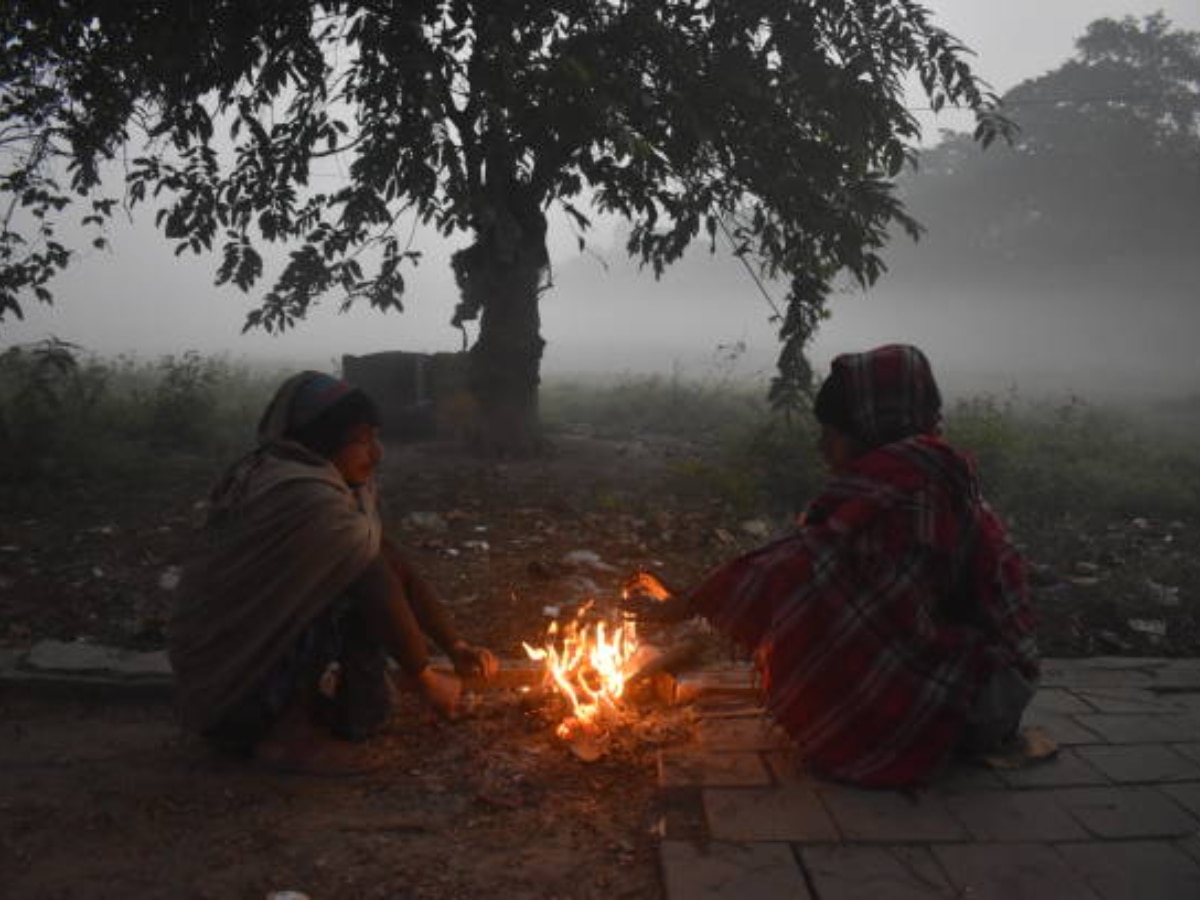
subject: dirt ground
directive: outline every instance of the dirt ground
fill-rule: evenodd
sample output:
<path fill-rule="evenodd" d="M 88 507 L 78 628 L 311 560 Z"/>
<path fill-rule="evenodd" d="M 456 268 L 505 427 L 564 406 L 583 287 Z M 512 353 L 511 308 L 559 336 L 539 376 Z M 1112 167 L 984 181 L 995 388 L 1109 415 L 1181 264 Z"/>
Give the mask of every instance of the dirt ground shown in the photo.
<path fill-rule="evenodd" d="M 165 897 L 264 898 L 274 891 L 295 890 L 313 898 L 652 897 L 661 895 L 655 860 L 655 747 L 688 739 L 685 723 L 665 721 L 591 765 L 574 758 L 551 733 L 549 714 L 510 691 L 487 692 L 462 723 L 433 723 L 413 709 L 409 728 L 384 740 L 392 765 L 374 776 L 328 781 L 273 775 L 211 753 L 178 733 L 166 704 L 31 697 L 12 690 L 0 694 L 0 896 L 18 898 Z M 608 441 L 561 434 L 545 459 L 487 463 L 440 444 L 392 446 L 381 480 L 395 535 L 443 594 L 465 634 L 517 660 L 551 620 L 590 597 L 611 601 L 623 576 L 646 565 L 685 585 L 714 563 L 760 542 L 784 522 L 735 514 L 715 500 L 695 477 L 681 477 L 697 448 L 665 440 Z M 19 650 L 42 638 L 91 640 L 137 648 L 159 648 L 179 573 L 203 513 L 202 498 L 214 472 L 198 464 L 132 484 L 56 498 L 54 504 L 10 503 L 0 508 L 0 649 Z M 1200 655 L 1196 595 L 1200 523 L 1132 520 L 1084 534 L 1070 531 L 1028 548 L 1046 655 Z"/>

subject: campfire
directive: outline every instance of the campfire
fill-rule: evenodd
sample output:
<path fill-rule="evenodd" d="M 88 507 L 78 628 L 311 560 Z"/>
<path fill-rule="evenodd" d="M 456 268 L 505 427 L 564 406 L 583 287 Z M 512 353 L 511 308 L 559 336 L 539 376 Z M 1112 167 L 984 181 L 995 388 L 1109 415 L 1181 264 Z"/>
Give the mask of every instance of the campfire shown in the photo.
<path fill-rule="evenodd" d="M 621 702 L 635 668 L 639 646 L 635 623 L 626 617 L 616 622 L 592 616 L 594 604 L 590 602 L 579 609 L 574 618 L 561 627 L 558 621 L 550 623 L 542 647 L 522 643 L 529 658 L 544 663 L 548 684 L 567 701 L 568 714 L 557 726 L 556 733 L 574 747 L 584 744 L 601 742 L 608 731 L 625 720 L 625 713 Z"/>
<path fill-rule="evenodd" d="M 602 614 L 590 600 L 565 624 L 556 620 L 549 625 L 541 647 L 522 642 L 528 657 L 543 664 L 545 689 L 558 698 L 562 711 L 554 730 L 576 756 L 587 762 L 595 761 L 611 749 L 674 739 L 691 726 L 684 718 L 655 703 L 654 681 L 693 663 L 702 650 L 696 635 L 674 633 L 666 649 L 640 639 L 633 618 L 621 613 Z M 551 721 L 561 713 L 554 711 Z"/>

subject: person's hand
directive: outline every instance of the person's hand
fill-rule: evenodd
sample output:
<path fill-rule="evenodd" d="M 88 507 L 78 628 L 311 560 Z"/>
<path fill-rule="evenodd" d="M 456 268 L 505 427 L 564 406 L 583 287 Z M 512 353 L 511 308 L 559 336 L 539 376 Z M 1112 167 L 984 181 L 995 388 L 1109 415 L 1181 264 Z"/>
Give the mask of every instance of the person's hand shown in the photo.
<path fill-rule="evenodd" d="M 691 615 L 690 606 L 686 597 L 672 592 L 656 575 L 643 571 L 639 571 L 625 581 L 623 588 L 622 610 L 639 621 L 667 623 L 682 621 Z"/>
<path fill-rule="evenodd" d="M 485 647 L 471 645 L 463 641 L 458 641 L 451 650 L 451 655 L 456 672 L 462 677 L 477 677 L 488 681 L 495 676 L 499 670 L 499 662 L 493 653 Z"/>
<path fill-rule="evenodd" d="M 673 593 L 662 581 L 658 576 L 650 572 L 640 570 L 627 579 L 623 585 L 623 592 L 626 597 L 644 596 L 658 600 L 667 600 Z"/>
<path fill-rule="evenodd" d="M 427 665 L 415 678 L 418 691 L 433 710 L 442 717 L 449 720 L 457 719 L 459 702 L 462 692 L 462 683 L 458 677 L 447 672 L 438 670 Z"/>

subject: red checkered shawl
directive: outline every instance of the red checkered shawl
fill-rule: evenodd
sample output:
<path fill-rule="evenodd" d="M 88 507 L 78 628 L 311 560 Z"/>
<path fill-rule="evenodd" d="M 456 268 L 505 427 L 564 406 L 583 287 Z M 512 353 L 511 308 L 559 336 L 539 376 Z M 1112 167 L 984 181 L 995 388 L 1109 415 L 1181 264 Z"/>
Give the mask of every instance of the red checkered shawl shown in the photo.
<path fill-rule="evenodd" d="M 691 595 L 694 608 L 755 653 L 763 676 L 769 710 L 794 738 L 808 767 L 829 777 L 871 786 L 898 786 L 925 780 L 943 764 L 960 738 L 965 717 L 980 684 L 1000 665 L 1013 665 L 1028 678 L 1036 678 L 1038 663 L 1023 565 L 996 516 L 980 495 L 972 463 L 938 438 L 924 434 L 877 448 L 860 457 L 813 502 L 797 532 L 720 567 Z"/>

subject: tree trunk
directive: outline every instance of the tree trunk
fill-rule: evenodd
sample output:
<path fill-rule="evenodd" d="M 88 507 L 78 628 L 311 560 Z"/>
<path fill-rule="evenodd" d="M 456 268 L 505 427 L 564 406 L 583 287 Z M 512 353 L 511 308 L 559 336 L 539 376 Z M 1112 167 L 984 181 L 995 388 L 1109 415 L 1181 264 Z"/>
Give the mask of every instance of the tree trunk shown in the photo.
<path fill-rule="evenodd" d="M 477 403 L 478 417 L 473 442 L 481 452 L 494 456 L 522 456 L 536 452 L 541 445 L 538 399 L 541 359 L 545 341 L 540 337 L 539 292 L 541 276 L 549 260 L 545 243 L 546 221 L 539 208 L 516 214 L 506 211 L 498 215 L 493 226 L 478 234 L 473 245 L 455 255 L 454 266 L 463 298 L 455 322 L 480 317 L 479 338 L 469 352 L 469 385 Z"/>

